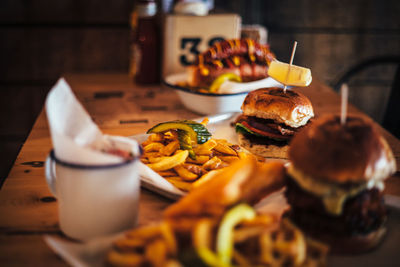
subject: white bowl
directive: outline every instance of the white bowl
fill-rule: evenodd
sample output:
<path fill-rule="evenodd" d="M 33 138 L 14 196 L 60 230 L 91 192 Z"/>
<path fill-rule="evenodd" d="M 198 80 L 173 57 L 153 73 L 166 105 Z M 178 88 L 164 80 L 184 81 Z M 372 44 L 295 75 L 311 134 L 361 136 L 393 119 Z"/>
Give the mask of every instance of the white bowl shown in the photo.
<path fill-rule="evenodd" d="M 165 78 L 164 83 L 167 87 L 171 88 L 177 93 L 185 107 L 200 114 L 206 115 L 240 111 L 240 108 L 248 92 L 245 92 L 233 94 L 217 94 L 197 92 L 177 85 L 179 82 L 186 81 L 187 76 L 186 72 L 177 74 L 170 75 Z"/>

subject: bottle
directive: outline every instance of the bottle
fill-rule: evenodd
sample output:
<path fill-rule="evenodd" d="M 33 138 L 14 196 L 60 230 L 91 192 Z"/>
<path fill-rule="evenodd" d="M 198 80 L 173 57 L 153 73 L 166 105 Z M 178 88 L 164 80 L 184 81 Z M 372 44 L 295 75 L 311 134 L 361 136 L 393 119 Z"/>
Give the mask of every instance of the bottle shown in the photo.
<path fill-rule="evenodd" d="M 155 84 L 160 82 L 160 47 L 158 25 L 156 16 L 157 10 L 157 6 L 154 0 L 150 0 L 144 1 L 140 0 L 131 16 L 132 38 L 131 42 L 130 63 L 130 69 L 129 73 L 137 84 Z"/>

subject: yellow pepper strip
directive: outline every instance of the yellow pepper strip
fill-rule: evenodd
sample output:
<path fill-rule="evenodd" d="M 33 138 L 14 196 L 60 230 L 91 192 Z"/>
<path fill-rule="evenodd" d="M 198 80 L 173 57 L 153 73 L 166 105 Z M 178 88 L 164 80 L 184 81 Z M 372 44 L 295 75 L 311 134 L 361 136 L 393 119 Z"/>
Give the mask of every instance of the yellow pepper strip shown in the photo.
<path fill-rule="evenodd" d="M 230 265 L 234 245 L 233 242 L 233 231 L 235 227 L 239 223 L 244 220 L 249 220 L 255 217 L 256 213 L 253 208 L 246 204 L 239 204 L 228 211 L 223 218 L 220 224 L 217 235 L 216 244 L 216 248 L 218 257 L 221 262 L 226 265 Z"/>
<path fill-rule="evenodd" d="M 214 93 L 218 92 L 219 89 L 222 84 L 226 81 L 242 82 L 242 81 L 241 77 L 236 74 L 232 73 L 225 73 L 220 75 L 212 82 L 212 83 L 209 88 L 209 92 Z"/>
<path fill-rule="evenodd" d="M 226 267 L 230 265 L 223 264 L 215 253 L 210 249 L 212 240 L 212 234 L 213 220 L 205 218 L 199 221 L 196 225 L 194 229 L 193 236 L 193 241 L 196 252 L 202 261 L 209 266 L 217 267 Z"/>

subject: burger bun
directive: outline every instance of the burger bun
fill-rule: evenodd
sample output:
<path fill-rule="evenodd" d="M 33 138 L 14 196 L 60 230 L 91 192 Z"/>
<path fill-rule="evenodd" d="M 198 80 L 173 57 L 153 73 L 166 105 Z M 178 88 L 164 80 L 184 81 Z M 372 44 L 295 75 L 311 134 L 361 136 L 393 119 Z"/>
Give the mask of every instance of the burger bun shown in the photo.
<path fill-rule="evenodd" d="M 288 145 L 280 146 L 275 145 L 271 144 L 270 145 L 262 144 L 257 144 L 252 142 L 244 135 L 240 133 L 238 133 L 238 137 L 240 146 L 252 153 L 252 154 L 266 158 L 273 158 L 288 159 L 287 154 L 289 147 Z"/>
<path fill-rule="evenodd" d="M 306 124 L 310 118 L 314 117 L 314 113 L 312 105 L 309 99 L 302 94 L 292 89 L 288 89 L 284 92 L 283 88 L 275 87 L 265 88 L 252 91 L 246 96 L 241 108 L 244 115 L 273 120 L 277 123 L 282 123 L 294 128 L 297 128 Z"/>
<path fill-rule="evenodd" d="M 318 180 L 340 184 L 351 183 L 361 183 L 373 180 L 382 180 L 390 176 L 396 169 L 396 163 L 392 151 L 385 140 L 374 126 L 371 121 L 361 117 L 353 116 L 348 116 L 345 125 L 341 124 L 339 115 L 326 115 L 316 120 L 308 127 L 296 134 L 291 141 L 288 154 L 290 159 L 295 167 L 304 174 Z"/>

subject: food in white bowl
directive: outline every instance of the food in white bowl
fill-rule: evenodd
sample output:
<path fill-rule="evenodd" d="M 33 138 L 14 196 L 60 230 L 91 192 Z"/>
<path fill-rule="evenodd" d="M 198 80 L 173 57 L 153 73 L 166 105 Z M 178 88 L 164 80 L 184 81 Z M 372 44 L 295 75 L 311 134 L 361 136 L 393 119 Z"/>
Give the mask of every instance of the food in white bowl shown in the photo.
<path fill-rule="evenodd" d="M 205 51 L 198 55 L 194 64 L 187 67 L 186 73 L 171 75 L 165 78 L 165 84 L 176 91 L 184 105 L 189 109 L 201 114 L 210 114 L 240 111 L 240 107 L 247 93 L 256 89 L 270 87 L 282 87 L 281 83 L 273 79 L 268 77 L 268 69 L 275 56 L 270 50 L 268 44 L 260 44 L 250 39 L 234 39 L 217 42 Z"/>
<path fill-rule="evenodd" d="M 268 44 L 261 44 L 251 39 L 232 39 L 218 42 L 213 45 L 197 56 L 195 63 L 187 68 L 188 77 L 187 81 L 189 86 L 199 88 L 207 88 L 212 87 L 212 83 L 225 73 L 236 75 L 235 81 L 251 82 L 268 77 L 268 68 L 271 62 L 275 59 L 275 55 L 272 53 Z"/>
<path fill-rule="evenodd" d="M 166 86 L 173 89 L 178 95 L 185 107 L 200 114 L 205 115 L 232 112 L 238 112 L 248 92 L 254 89 L 260 88 L 259 86 L 244 92 L 228 94 L 219 94 L 195 90 L 186 85 L 185 83 L 187 79 L 187 73 L 180 73 L 167 76 L 164 82 Z M 282 86 L 282 85 L 271 78 L 263 79 L 264 82 L 262 87 Z M 230 82 L 228 80 L 224 83 Z M 243 83 L 244 85 L 248 83 Z"/>

